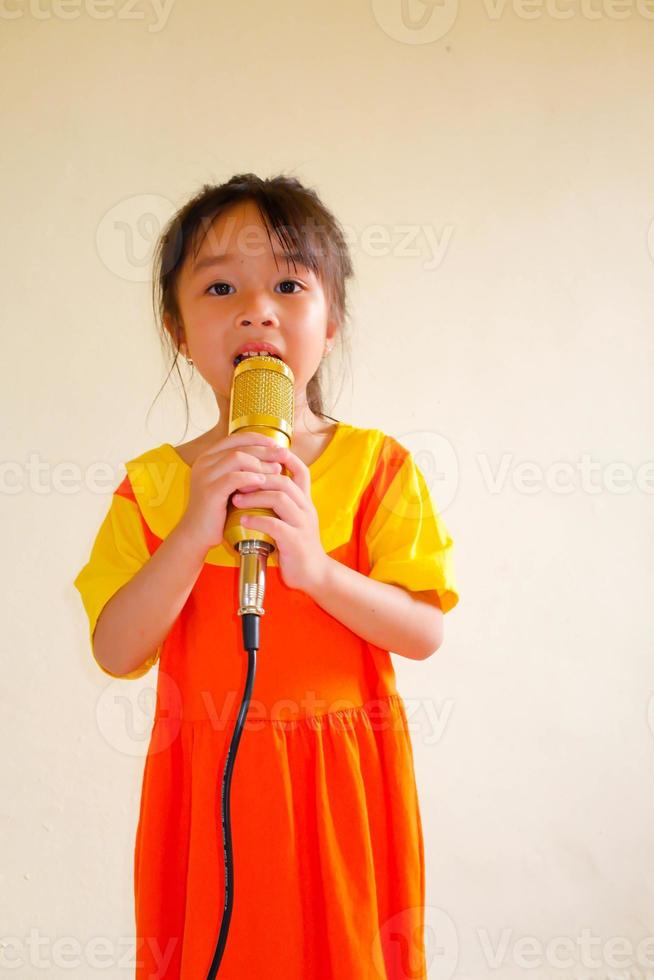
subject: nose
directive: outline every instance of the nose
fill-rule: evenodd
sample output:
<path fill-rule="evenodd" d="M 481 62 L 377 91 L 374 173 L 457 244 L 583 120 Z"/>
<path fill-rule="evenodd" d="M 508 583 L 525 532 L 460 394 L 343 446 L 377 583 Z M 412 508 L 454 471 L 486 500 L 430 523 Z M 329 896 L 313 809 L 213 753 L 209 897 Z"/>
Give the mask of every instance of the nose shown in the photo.
<path fill-rule="evenodd" d="M 243 317 L 240 321 L 241 326 L 249 326 L 253 324 L 260 324 L 264 326 L 269 326 L 278 325 L 278 321 L 276 317 L 270 316 L 256 317 L 251 320 Z"/>
<path fill-rule="evenodd" d="M 279 320 L 274 308 L 274 304 L 269 296 L 262 295 L 260 291 L 250 293 L 245 301 L 243 312 L 237 319 L 238 323 L 243 326 L 279 326 Z"/>
<path fill-rule="evenodd" d="M 279 327 L 279 320 L 277 314 L 265 300 L 258 302 L 255 300 L 245 308 L 244 312 L 239 317 L 237 322 L 243 326 L 260 325 L 270 327 L 274 326 Z"/>

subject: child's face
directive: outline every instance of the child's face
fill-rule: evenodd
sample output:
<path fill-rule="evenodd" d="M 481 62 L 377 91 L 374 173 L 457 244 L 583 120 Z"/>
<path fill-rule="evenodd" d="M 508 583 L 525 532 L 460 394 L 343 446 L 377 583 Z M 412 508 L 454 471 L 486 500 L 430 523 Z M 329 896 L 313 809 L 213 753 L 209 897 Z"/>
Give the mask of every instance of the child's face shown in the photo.
<path fill-rule="evenodd" d="M 280 243 L 273 233 L 270 239 L 255 203 L 249 201 L 233 207 L 214 222 L 206 236 L 195 259 L 191 250 L 184 263 L 177 281 L 177 295 L 185 337 L 179 348 L 183 354 L 193 359 L 196 369 L 212 387 L 220 404 L 228 403 L 234 370 L 233 362 L 236 350 L 246 343 L 260 341 L 272 344 L 291 368 L 295 378 L 296 403 L 302 403 L 307 385 L 322 359 L 326 340 L 334 337 L 337 325 L 328 319 L 328 302 L 320 279 L 310 270 L 285 258 Z M 232 258 L 202 266 L 203 261 L 226 253 Z M 165 319 L 167 328 L 171 330 L 170 322 Z"/>

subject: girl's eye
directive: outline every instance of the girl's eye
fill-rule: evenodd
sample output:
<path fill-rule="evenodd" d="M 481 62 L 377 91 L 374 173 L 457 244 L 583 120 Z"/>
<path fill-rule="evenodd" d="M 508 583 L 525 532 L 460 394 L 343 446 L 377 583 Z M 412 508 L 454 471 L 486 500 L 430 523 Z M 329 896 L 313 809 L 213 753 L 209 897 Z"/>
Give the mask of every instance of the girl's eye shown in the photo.
<path fill-rule="evenodd" d="M 207 292 L 210 292 L 215 287 L 226 287 L 231 288 L 229 284 L 224 282 L 219 282 L 212 284 L 208 287 Z M 294 280 L 289 279 L 281 281 L 280 285 L 290 284 L 298 286 L 300 291 L 303 289 L 302 285 Z M 294 289 L 293 291 L 284 290 L 284 293 L 288 295 L 292 295 L 296 294 Z M 229 294 L 224 292 L 220 292 L 218 293 L 211 293 L 211 295 L 217 295 L 224 296 Z"/>
<path fill-rule="evenodd" d="M 214 287 L 219 287 L 228 286 L 228 284 L 219 282 L 220 283 L 215 283 L 209 286 L 206 292 L 210 292 Z M 214 295 L 227 295 L 226 293 L 222 292 L 217 294 L 211 294 Z"/>
<path fill-rule="evenodd" d="M 301 291 L 303 287 L 302 287 L 300 283 L 294 280 L 288 279 L 287 280 L 283 280 L 280 284 L 281 285 L 289 284 L 293 285 L 297 285 L 300 291 Z M 295 291 L 291 292 L 288 292 L 289 295 L 293 295 Z"/>

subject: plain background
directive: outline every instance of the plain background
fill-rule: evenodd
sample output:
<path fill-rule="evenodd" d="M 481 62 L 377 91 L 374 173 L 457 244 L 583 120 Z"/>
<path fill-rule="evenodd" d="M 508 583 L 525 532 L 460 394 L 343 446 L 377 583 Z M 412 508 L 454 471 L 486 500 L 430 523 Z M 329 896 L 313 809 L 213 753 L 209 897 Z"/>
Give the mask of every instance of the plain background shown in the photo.
<path fill-rule="evenodd" d="M 184 437 L 184 402 L 174 377 L 152 405 L 167 373 L 149 303 L 152 244 L 165 219 L 201 186 L 241 173 L 291 173 L 316 190 L 349 231 L 356 276 L 351 291 L 353 355 L 342 385 L 337 374 L 326 411 L 352 424 L 382 428 L 415 452 L 454 542 L 460 604 L 446 616 L 444 647 L 424 663 L 393 656 L 399 688 L 409 709 L 426 848 L 429 978 L 641 976 L 654 966 L 652 589 L 654 201 L 654 6 L 627 2 L 469 3 L 374 2 L 206 4 L 177 0 L 164 11 L 146 3 L 7 0 L 0 16 L 2 71 L 3 469 L 5 648 L 2 690 L 2 956 L 24 977 L 130 977 L 133 847 L 155 671 L 141 681 L 112 683 L 91 660 L 85 614 L 71 582 L 85 560 L 125 461 L 159 443 L 187 440 L 214 423 L 213 400 L 196 380 L 190 387 L 192 427 Z"/>

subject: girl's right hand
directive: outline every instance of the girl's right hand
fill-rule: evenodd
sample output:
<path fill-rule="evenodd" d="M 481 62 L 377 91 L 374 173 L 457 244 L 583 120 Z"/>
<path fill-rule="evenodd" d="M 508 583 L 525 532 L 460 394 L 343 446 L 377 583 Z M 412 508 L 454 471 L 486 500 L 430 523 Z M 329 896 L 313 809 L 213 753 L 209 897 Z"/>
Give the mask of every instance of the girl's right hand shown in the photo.
<path fill-rule="evenodd" d="M 280 473 L 282 469 L 281 463 L 276 461 L 281 447 L 272 439 L 259 432 L 248 431 L 231 433 L 197 456 L 191 467 L 190 490 L 187 508 L 178 525 L 206 551 L 222 542 L 229 498 L 234 492 L 251 490 L 262 485 L 260 474 Z"/>

